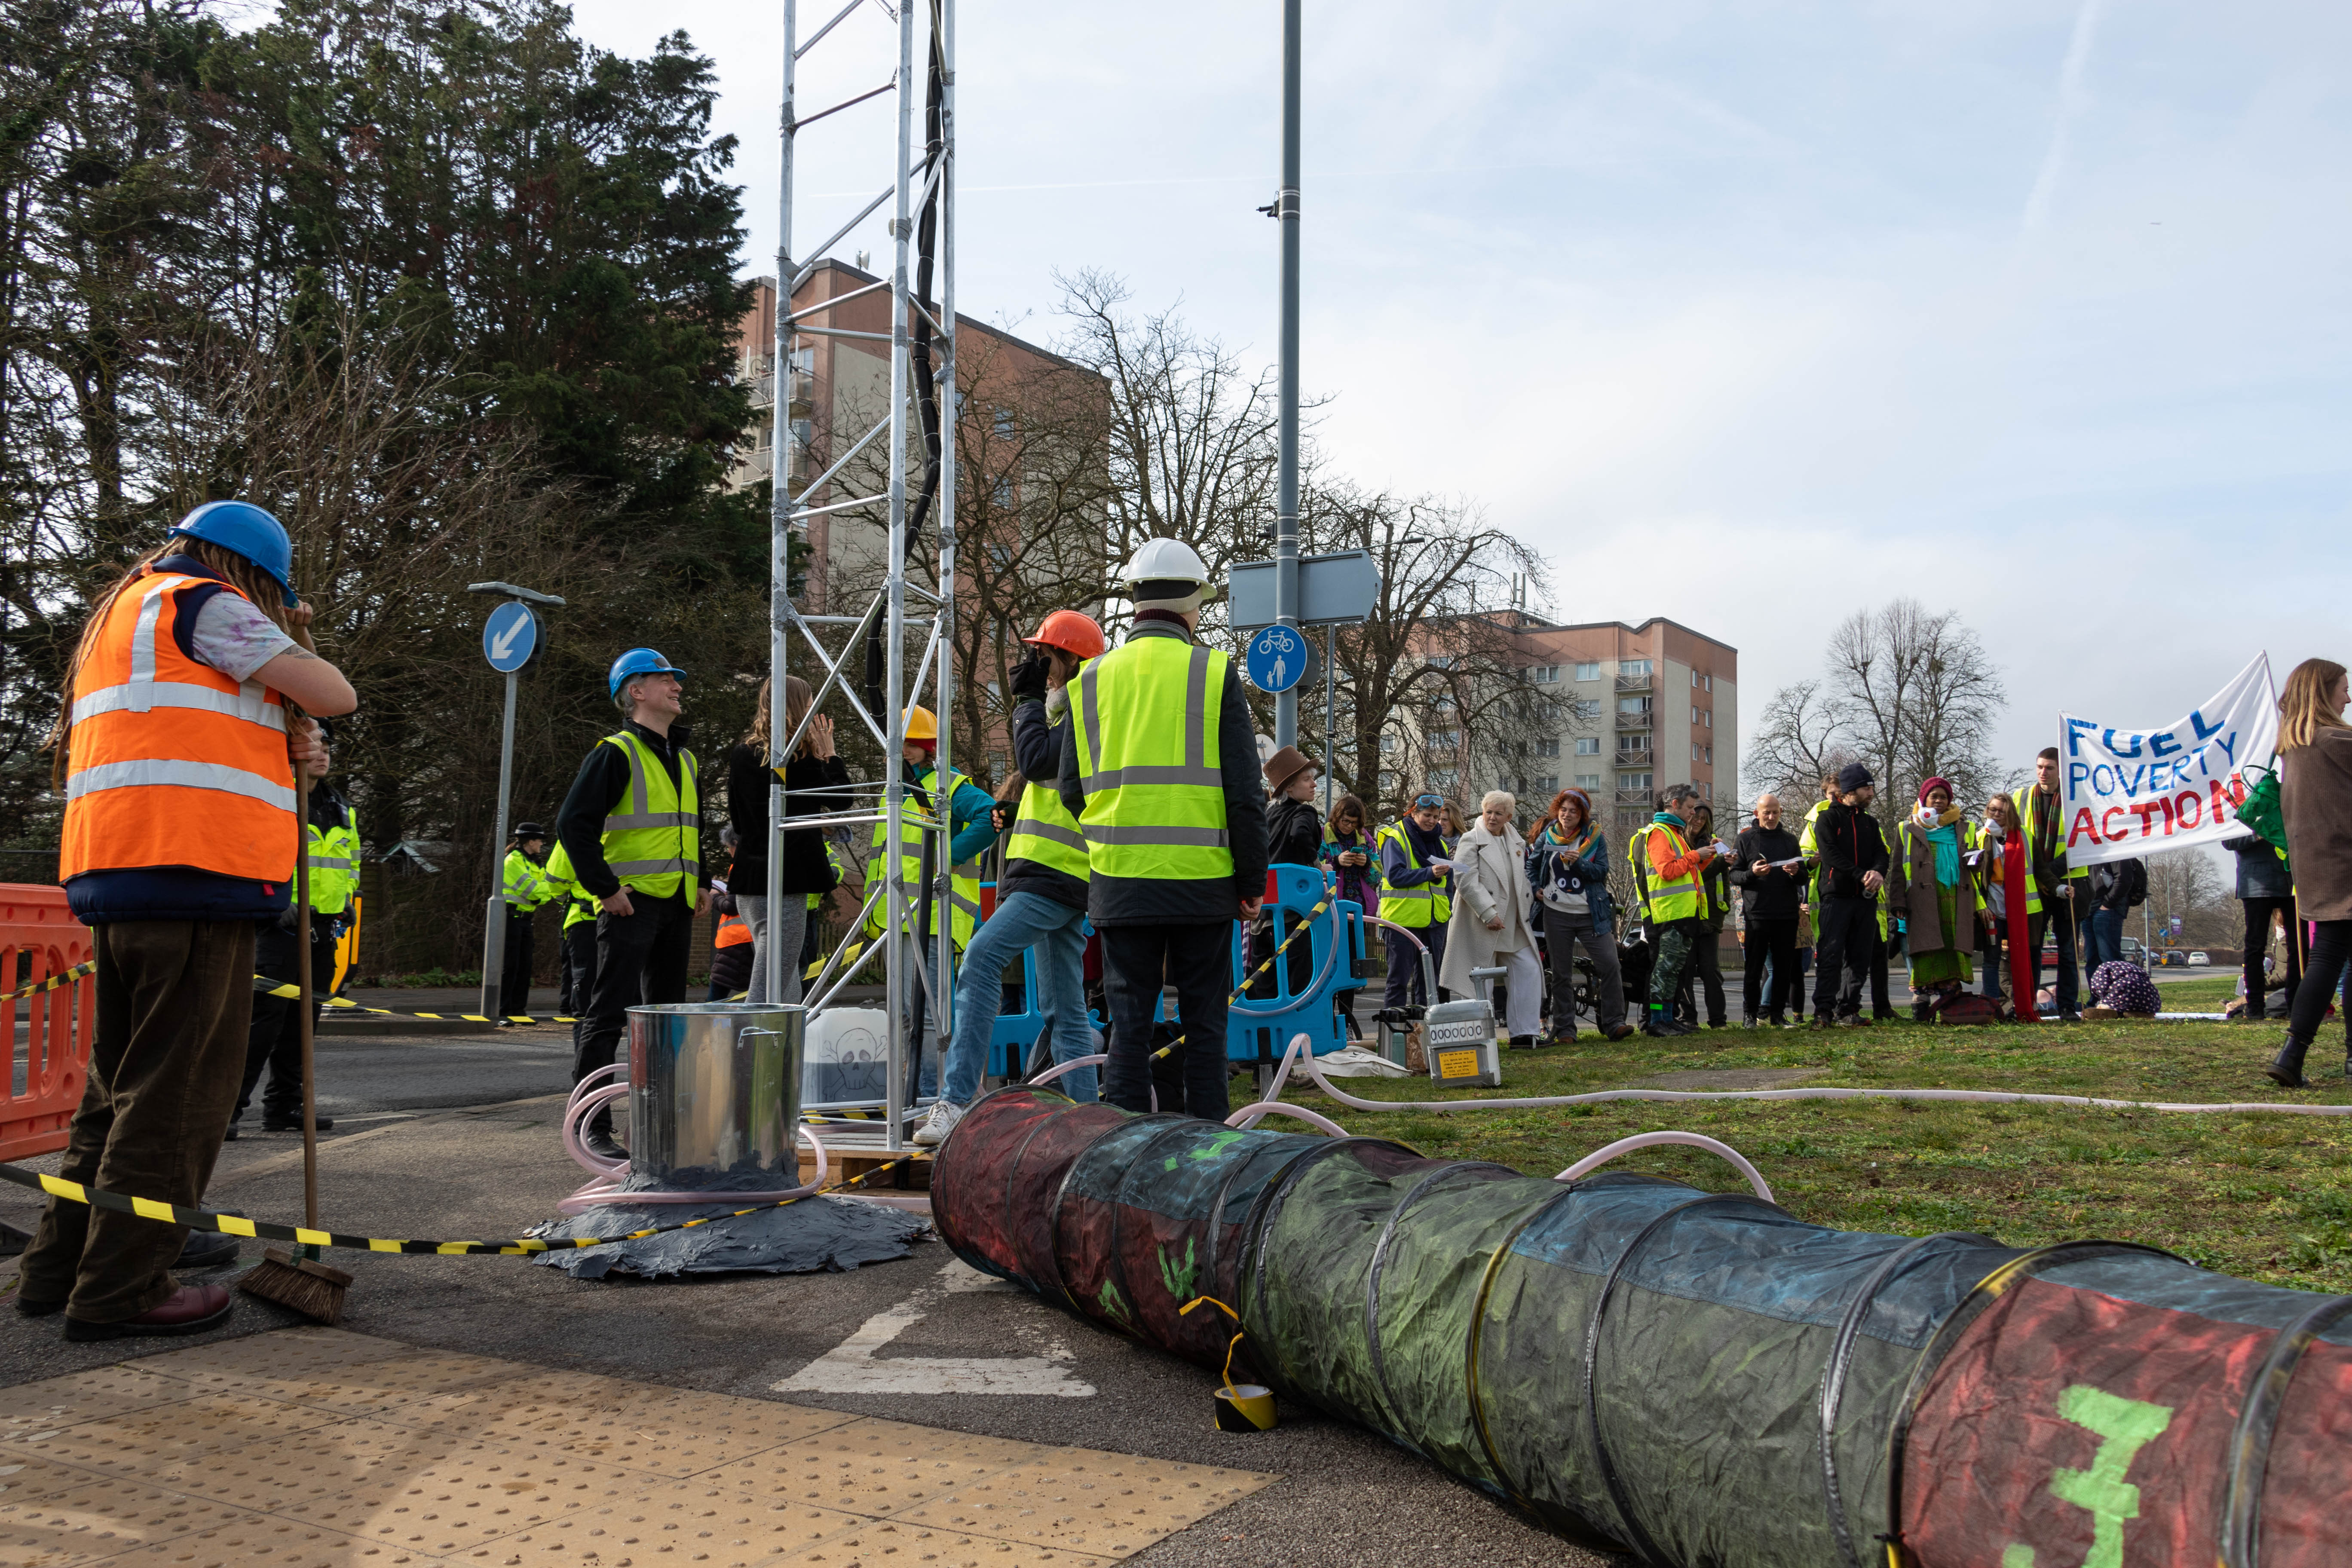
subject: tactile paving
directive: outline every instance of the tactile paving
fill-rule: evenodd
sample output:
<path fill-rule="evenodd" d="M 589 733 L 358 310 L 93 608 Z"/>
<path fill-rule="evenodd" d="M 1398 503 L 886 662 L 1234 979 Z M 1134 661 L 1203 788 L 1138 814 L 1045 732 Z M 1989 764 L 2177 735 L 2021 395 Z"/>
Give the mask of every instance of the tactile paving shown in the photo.
<path fill-rule="evenodd" d="M 1265 1486 L 1276 1478 L 1257 1473 L 1059 1448 L 1034 1461 L 996 1473 L 897 1516 L 903 1522 L 932 1525 L 1040 1546 L 1054 1545 L 1108 1557 L 1125 1557 Z"/>
<path fill-rule="evenodd" d="M 805 1406 L 593 1376 L 561 1376 L 487 1358 L 423 1352 L 335 1330 L 297 1330 L 192 1349 L 11 1389 L 0 1418 L 0 1568 L 648 1568 L 658 1563 L 717 1568 L 878 1568 L 1108 1563 L 1225 1506 L 1274 1477 L 961 1434 Z"/>

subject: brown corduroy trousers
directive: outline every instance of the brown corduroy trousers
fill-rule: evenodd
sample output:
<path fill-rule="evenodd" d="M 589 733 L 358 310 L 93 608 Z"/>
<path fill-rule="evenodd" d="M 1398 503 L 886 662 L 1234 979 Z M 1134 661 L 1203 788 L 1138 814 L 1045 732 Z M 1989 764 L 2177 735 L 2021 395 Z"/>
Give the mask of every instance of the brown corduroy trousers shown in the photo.
<path fill-rule="evenodd" d="M 256 926 L 251 921 L 129 921 L 94 926 L 96 1026 L 87 1087 L 71 1124 L 61 1176 L 102 1190 L 195 1207 L 205 1190 L 238 1094 L 250 1023 Z M 65 1301 L 68 1317 L 94 1323 L 121 1321 L 159 1306 L 178 1288 L 170 1269 L 188 1235 L 185 1228 L 53 1197 L 22 1260 L 20 1291 L 27 1302 Z"/>

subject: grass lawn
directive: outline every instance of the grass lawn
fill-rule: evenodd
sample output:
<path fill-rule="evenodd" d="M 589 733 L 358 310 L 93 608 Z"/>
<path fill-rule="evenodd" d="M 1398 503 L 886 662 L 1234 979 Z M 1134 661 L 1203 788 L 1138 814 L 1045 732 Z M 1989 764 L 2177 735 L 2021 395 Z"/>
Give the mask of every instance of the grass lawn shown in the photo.
<path fill-rule="evenodd" d="M 2103 1110 L 2037 1106 L 1849 1101 L 1619 1102 L 1519 1110 L 1372 1112 L 1336 1106 L 1309 1083 L 1285 1097 L 1330 1116 L 1353 1134 L 1393 1138 L 1433 1156 L 1488 1159 L 1549 1175 L 1604 1143 L 1634 1132 L 1673 1128 L 1705 1133 L 1735 1146 L 1759 1169 L 1783 1205 L 1802 1218 L 1836 1227 L 1910 1235 L 1975 1230 L 2014 1247 L 2094 1237 L 2153 1244 L 2233 1275 L 2308 1289 L 2352 1293 L 2352 1118 Z M 1504 1088 L 1436 1092 L 1425 1079 L 1338 1080 L 1354 1097 L 1396 1100 L 1545 1096 L 1627 1087 L 1734 1087 L 1697 1083 L 1652 1084 L 1659 1075 L 1748 1069 L 1808 1070 L 1799 1086 L 1970 1088 L 2193 1103 L 2282 1101 L 2352 1107 L 2340 1021 L 2328 1021 L 2307 1069 L 2319 1088 L 2289 1094 L 2259 1072 L 2283 1037 L 2283 1026 L 2122 1022 L 1952 1028 L 1918 1026 L 1906 1019 L 1860 1031 L 1709 1030 L 1683 1039 L 1606 1041 L 1588 1032 L 1577 1045 L 1504 1054 Z M 1731 1167 L 1697 1150 L 1650 1149 L 1612 1164 L 1725 1191 L 1742 1184 Z M 2223 976 L 2209 1002 L 2183 984 L 2164 986 L 2167 1009 L 2217 1008 L 2233 982 Z"/>

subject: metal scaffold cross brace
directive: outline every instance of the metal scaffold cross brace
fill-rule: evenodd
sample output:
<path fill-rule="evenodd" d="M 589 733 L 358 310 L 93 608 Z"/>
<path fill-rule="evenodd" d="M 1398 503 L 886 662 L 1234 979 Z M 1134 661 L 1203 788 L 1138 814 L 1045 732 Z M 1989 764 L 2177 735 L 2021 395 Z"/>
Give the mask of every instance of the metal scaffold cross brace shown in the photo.
<path fill-rule="evenodd" d="M 950 1032 L 955 920 L 948 873 L 952 816 L 944 786 L 911 797 L 904 756 L 908 706 L 921 702 L 939 716 L 934 787 L 951 778 L 956 592 L 955 443 L 942 424 L 955 410 L 954 191 L 954 0 L 871 7 L 896 29 L 896 68 L 890 83 L 802 120 L 795 101 L 799 60 L 861 8 L 854 0 L 801 42 L 797 0 L 784 0 L 778 240 L 772 369 L 770 766 L 780 771 L 810 721 L 787 730 L 785 678 L 794 627 L 823 670 L 811 716 L 837 690 L 881 748 L 885 769 L 877 799 L 843 799 L 792 819 L 794 829 L 823 831 L 879 823 L 883 847 L 871 866 L 860 919 L 825 963 L 808 1000 L 820 1012 L 866 961 L 856 949 L 865 924 L 879 910 L 888 1052 L 884 1140 L 890 1151 L 902 1147 L 915 1050 L 926 1041 L 939 1061 Z M 823 320 L 833 306 L 887 289 L 888 411 L 809 483 L 793 491 L 792 404 L 801 369 L 794 349 L 805 338 L 876 339 Z M 827 134 L 846 134 L 858 117 L 833 113 L 894 90 L 894 184 L 804 258 L 792 256 L 797 137 L 822 119 Z M 803 616 L 791 596 L 790 563 L 793 541 L 817 515 L 846 516 L 879 504 L 887 535 L 886 578 L 861 616 Z M 799 309 L 793 295 L 826 257 L 887 203 L 892 259 L 888 279 Z M 878 439 L 887 477 L 881 492 L 819 504 L 812 498 Z M 783 917 L 785 798 L 780 772 L 772 775 L 767 899 L 772 921 Z M 918 533 L 937 518 L 936 594 L 908 580 L 908 562 Z M 767 994 L 785 994 L 782 943 L 769 943 Z M 898 858 L 913 834 L 922 846 L 920 878 L 904 878 Z M 848 676 L 852 656 L 867 653 L 869 688 L 861 695 Z M 908 1038 L 915 986 L 924 996 L 922 1039 Z M 910 626 L 924 628 L 924 646 L 909 677 L 906 640 Z M 837 654 L 819 640 L 818 626 L 851 628 Z M 929 23 L 924 71 L 917 72 L 917 15 Z M 917 959 L 918 942 L 935 942 L 935 984 Z M 916 84 L 923 84 L 924 145 L 916 148 Z M 908 590 L 931 605 L 930 614 L 908 615 Z"/>

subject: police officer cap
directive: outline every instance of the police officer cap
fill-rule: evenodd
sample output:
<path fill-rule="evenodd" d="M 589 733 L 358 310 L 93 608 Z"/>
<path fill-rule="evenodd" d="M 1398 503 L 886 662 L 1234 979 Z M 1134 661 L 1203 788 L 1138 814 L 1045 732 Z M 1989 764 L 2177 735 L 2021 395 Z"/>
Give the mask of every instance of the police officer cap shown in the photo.
<path fill-rule="evenodd" d="M 546 829 L 536 822 L 526 821 L 516 824 L 512 833 L 513 839 L 526 841 L 536 838 L 542 839 L 548 837 Z"/>

